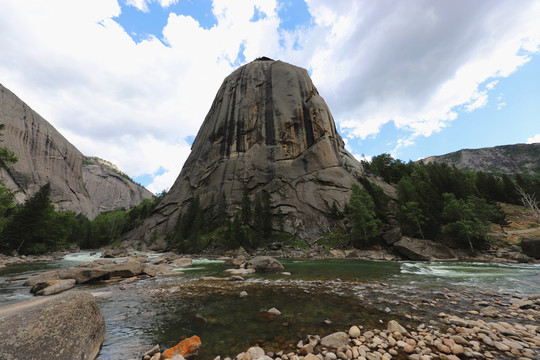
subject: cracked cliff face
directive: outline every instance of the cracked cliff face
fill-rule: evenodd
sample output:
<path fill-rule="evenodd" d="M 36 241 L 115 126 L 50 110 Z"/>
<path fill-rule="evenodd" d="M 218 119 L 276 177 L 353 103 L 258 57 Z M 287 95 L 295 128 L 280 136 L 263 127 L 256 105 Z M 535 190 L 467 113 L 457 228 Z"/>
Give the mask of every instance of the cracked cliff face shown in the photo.
<path fill-rule="evenodd" d="M 102 169 L 100 177 L 92 176 L 92 170 L 83 167 L 83 154 L 59 133 L 55 128 L 10 91 L 0 84 L 0 124 L 5 124 L 1 145 L 6 147 L 15 153 L 20 161 L 10 166 L 8 170 L 0 169 L 0 177 L 7 187 L 16 191 L 16 202 L 22 203 L 48 182 L 51 184 L 51 198 L 57 209 L 68 210 L 83 214 L 92 219 L 103 211 L 134 207 L 144 198 L 151 198 L 151 193 L 137 185 L 126 181 L 121 184 L 110 177 L 115 177 Z"/>
<path fill-rule="evenodd" d="M 162 238 L 173 229 L 180 214 L 184 212 L 190 199 L 198 195 L 204 208 L 213 198 L 219 199 L 223 191 L 231 204 L 240 201 L 244 187 L 248 188 L 252 197 L 263 189 L 270 192 L 275 214 L 282 213 L 285 231 L 304 239 L 313 239 L 327 231 L 330 224 L 327 218 L 334 201 L 342 210 L 350 195 L 350 189 L 361 166 L 344 148 L 344 143 L 337 132 L 333 118 L 326 104 L 311 81 L 306 70 L 283 62 L 266 59 L 254 61 L 238 69 L 226 78 L 221 86 L 192 146 L 192 151 L 174 185 L 151 217 L 146 220 L 142 227 L 130 235 L 130 239 Z M 231 215 L 236 209 L 232 204 L 228 210 Z"/>

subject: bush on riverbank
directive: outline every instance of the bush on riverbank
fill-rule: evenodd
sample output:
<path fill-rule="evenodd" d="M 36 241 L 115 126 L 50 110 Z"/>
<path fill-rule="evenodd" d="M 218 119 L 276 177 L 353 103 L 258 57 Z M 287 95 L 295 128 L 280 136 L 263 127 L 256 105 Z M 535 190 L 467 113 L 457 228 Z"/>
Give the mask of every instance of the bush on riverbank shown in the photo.
<path fill-rule="evenodd" d="M 46 184 L 23 204 L 17 205 L 13 203 L 14 196 L 12 192 L 7 190 L 0 185 L 0 253 L 9 254 L 15 252 L 26 255 L 33 254 L 41 254 L 70 246 L 76 244 L 83 248 L 96 248 L 108 245 L 119 239 L 121 235 L 128 231 L 141 222 L 158 204 L 164 194 L 145 200 L 136 207 L 128 211 L 121 210 L 103 213 L 91 221 L 83 215 L 68 211 L 56 211 L 50 198 L 50 184 Z"/>
<path fill-rule="evenodd" d="M 490 173 L 463 171 L 442 163 L 421 164 L 411 162 L 407 163 L 394 159 L 389 154 L 383 154 L 373 158 L 370 162 L 362 161 L 366 174 L 381 178 L 397 188 L 397 200 L 382 204 L 380 195 L 373 191 L 374 185 L 365 177 L 361 181 L 371 198 L 361 204 L 351 201 L 348 209 L 356 209 L 360 206 L 370 205 L 370 201 L 378 204 L 376 218 L 389 227 L 389 217 L 396 217 L 403 235 L 446 242 L 454 246 L 466 248 L 475 251 L 487 248 L 490 244 L 489 232 L 493 223 L 502 229 L 510 224 L 505 212 L 499 203 L 504 202 L 514 204 L 520 204 L 522 200 L 518 187 L 528 194 L 540 193 L 540 176 L 520 175 L 511 176 L 505 175 L 498 176 Z M 349 221 L 349 232 L 351 236 L 372 227 L 369 222 L 362 224 L 354 223 L 350 210 L 346 215 Z M 375 233 L 371 238 L 372 243 L 377 241 Z M 383 243 L 379 235 L 378 242 Z"/>

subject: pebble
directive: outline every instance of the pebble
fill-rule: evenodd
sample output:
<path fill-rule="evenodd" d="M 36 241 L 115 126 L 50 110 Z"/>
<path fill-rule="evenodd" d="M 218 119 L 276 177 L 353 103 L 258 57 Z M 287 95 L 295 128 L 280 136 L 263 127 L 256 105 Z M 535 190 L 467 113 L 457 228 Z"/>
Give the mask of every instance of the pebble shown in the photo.
<path fill-rule="evenodd" d="M 351 338 L 358 338 L 361 334 L 360 330 L 357 326 L 353 326 L 349 329 L 348 333 Z"/>
<path fill-rule="evenodd" d="M 331 352 L 327 352 L 325 356 L 325 360 L 335 360 L 337 359 L 337 355 L 335 353 Z"/>
<path fill-rule="evenodd" d="M 483 306 L 480 311 L 464 309 L 460 310 L 464 317 L 439 313 L 440 322 L 431 320 L 427 323 L 417 316 L 402 316 L 418 321 L 420 325 L 409 326 L 410 332 L 394 320 L 389 321 L 386 328 L 363 330 L 362 326 L 354 325 L 349 328 L 348 333 L 341 333 L 345 340 L 335 352 L 328 351 L 331 347 L 318 346 L 320 337 L 309 335 L 304 340 L 299 342 L 296 352 L 285 355 L 281 354 L 265 358 L 265 360 L 388 360 L 395 358 L 414 360 L 458 360 L 466 358 L 473 358 L 477 360 L 489 360 L 494 358 L 509 357 L 522 360 L 540 359 L 540 327 L 537 322 L 540 317 L 540 301 L 526 304 L 527 310 L 519 307 L 525 303 L 514 301 L 513 305 L 505 304 L 502 295 L 500 301 L 491 301 L 498 309 L 486 302 L 476 306 Z M 492 319 L 507 317 L 511 307 L 520 316 L 506 322 Z M 458 304 L 462 303 L 459 299 L 461 294 L 449 293 Z M 426 304 L 440 305 L 437 299 L 422 302 Z M 512 324 L 516 320 L 522 323 Z M 479 303 L 478 299 L 471 300 Z M 252 358 L 244 360 L 256 360 Z"/>

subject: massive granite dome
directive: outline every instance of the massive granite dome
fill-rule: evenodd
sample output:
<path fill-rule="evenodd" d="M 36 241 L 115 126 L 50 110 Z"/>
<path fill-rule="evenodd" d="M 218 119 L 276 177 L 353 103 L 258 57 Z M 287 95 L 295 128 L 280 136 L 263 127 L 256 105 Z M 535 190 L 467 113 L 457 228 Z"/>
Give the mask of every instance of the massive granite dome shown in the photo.
<path fill-rule="evenodd" d="M 156 241 L 162 239 L 173 230 L 179 216 L 185 212 L 190 199 L 198 195 L 203 208 L 209 204 L 212 198 L 219 199 L 222 191 L 230 201 L 229 214 L 233 213 L 242 197 L 243 189 L 247 188 L 252 198 L 263 189 L 271 194 L 274 214 L 280 214 L 284 230 L 303 239 L 313 239 L 326 232 L 331 225 L 328 216 L 334 203 L 342 210 L 349 198 L 351 185 L 356 182 L 356 176 L 360 170 L 360 163 L 344 149 L 344 142 L 336 130 L 334 121 L 328 107 L 313 84 L 306 70 L 280 61 L 261 58 L 239 68 L 226 78 L 220 88 L 193 144 L 191 153 L 175 183 L 159 206 L 140 228 L 129 235 L 130 240 Z"/>

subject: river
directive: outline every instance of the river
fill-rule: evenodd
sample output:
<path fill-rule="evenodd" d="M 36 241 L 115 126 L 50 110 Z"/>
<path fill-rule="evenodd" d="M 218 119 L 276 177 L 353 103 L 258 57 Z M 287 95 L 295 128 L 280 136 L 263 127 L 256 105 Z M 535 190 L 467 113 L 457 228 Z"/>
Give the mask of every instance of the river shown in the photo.
<path fill-rule="evenodd" d="M 373 329 L 393 318 L 403 323 L 417 323 L 436 318 L 438 312 L 445 310 L 464 315 L 480 301 L 491 301 L 498 296 L 507 295 L 525 296 L 540 293 L 540 264 L 473 263 L 459 262 L 380 262 L 357 260 L 280 260 L 291 275 L 273 274 L 258 274 L 247 276 L 245 282 L 199 281 L 200 276 L 223 276 L 224 265 L 219 261 L 204 259 L 194 259 L 192 268 L 178 270 L 184 273 L 174 276 L 142 279 L 126 285 L 100 283 L 75 287 L 95 294 L 106 321 L 106 337 L 98 359 L 105 360 L 138 358 L 142 352 L 157 344 L 167 348 L 192 335 L 200 335 L 203 345 L 197 359 L 209 360 L 219 355 L 232 357 L 251 346 L 257 344 L 274 351 L 294 349 L 297 341 L 309 334 L 325 335 L 332 332 L 345 330 L 354 324 Z M 24 280 L 9 281 L 15 276 L 29 276 L 39 271 L 68 267 L 97 258 L 101 254 L 75 253 L 56 261 L 12 265 L 0 270 L 0 306 L 32 298 L 28 288 L 22 285 Z M 273 307 L 279 309 L 283 315 L 271 320 L 260 312 Z M 245 290 L 249 296 L 242 298 L 238 295 Z"/>

